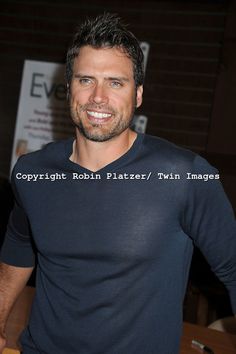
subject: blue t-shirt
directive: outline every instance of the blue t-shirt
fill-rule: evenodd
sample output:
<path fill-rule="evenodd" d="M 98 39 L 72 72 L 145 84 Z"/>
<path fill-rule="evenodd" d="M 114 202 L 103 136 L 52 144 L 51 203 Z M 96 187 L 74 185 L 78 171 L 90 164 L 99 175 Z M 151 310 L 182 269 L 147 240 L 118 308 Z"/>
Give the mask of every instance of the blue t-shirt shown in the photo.
<path fill-rule="evenodd" d="M 232 209 L 220 184 L 218 172 L 199 156 L 157 137 L 139 134 L 129 151 L 97 172 L 93 172 L 74 163 L 69 158 L 72 152 L 73 139 L 49 144 L 44 149 L 21 157 L 13 170 L 12 183 L 16 199 L 16 205 L 11 215 L 1 258 L 4 263 L 25 267 L 33 265 L 37 254 L 37 265 L 36 294 L 29 323 L 22 336 L 24 353 L 71 354 L 178 354 L 182 328 L 182 308 L 194 244 L 200 248 L 214 271 L 228 288 L 234 312 L 236 313 L 236 242 L 235 221 Z"/>

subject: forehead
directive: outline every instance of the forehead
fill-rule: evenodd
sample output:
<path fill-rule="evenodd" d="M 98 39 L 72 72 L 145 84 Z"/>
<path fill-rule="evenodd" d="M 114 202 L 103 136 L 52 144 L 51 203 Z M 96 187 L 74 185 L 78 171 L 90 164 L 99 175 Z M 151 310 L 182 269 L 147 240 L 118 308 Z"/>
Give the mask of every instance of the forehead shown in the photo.
<path fill-rule="evenodd" d="M 90 46 L 85 46 L 80 49 L 79 54 L 74 60 L 73 69 L 74 73 L 79 72 L 86 74 L 96 74 L 102 73 L 112 75 L 124 75 L 129 78 L 133 78 L 133 65 L 132 61 L 125 52 L 121 49 L 117 47 L 111 48 L 107 47 L 101 48 L 94 48 Z"/>

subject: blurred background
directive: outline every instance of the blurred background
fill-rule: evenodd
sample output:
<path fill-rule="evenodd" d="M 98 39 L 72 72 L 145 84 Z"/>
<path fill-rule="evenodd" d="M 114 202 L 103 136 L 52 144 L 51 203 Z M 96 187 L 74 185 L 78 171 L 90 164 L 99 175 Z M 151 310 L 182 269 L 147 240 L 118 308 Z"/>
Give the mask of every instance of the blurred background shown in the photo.
<path fill-rule="evenodd" d="M 0 77 L 0 195 L 1 199 L 0 234 L 2 243 L 8 217 L 13 201 L 9 179 L 9 172 L 24 60 L 33 60 L 60 63 L 65 63 L 65 54 L 76 26 L 88 16 L 94 16 L 105 11 L 114 12 L 120 15 L 140 41 L 150 44 L 146 72 L 144 91 L 144 102 L 137 114 L 148 116 L 146 133 L 157 135 L 200 154 L 219 170 L 223 185 L 235 211 L 236 207 L 236 141 L 235 137 L 236 125 L 236 1 L 217 0 L 189 1 L 94 1 L 71 0 L 63 1 L 46 1 L 2 0 L 0 4 Z M 212 274 L 202 255 L 195 250 L 184 307 L 184 320 L 205 325 L 219 317 L 230 315 L 231 311 L 227 294 L 224 288 Z M 30 279 L 33 286 L 35 279 Z"/>

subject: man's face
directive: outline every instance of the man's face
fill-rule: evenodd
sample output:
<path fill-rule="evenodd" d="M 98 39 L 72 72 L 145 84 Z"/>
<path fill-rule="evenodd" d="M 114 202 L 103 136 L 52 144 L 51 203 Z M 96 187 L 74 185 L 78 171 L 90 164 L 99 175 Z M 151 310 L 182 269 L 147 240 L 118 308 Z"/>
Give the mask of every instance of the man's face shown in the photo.
<path fill-rule="evenodd" d="M 73 68 L 73 75 L 70 90 L 70 106 L 72 119 L 79 132 L 89 140 L 98 141 L 105 141 L 119 135 L 128 128 L 132 119 L 135 108 L 140 106 L 142 102 L 142 85 L 136 89 L 135 85 L 132 62 L 123 51 L 117 48 L 109 48 L 95 49 L 90 46 L 85 46 L 80 49 L 79 56 L 75 58 Z"/>

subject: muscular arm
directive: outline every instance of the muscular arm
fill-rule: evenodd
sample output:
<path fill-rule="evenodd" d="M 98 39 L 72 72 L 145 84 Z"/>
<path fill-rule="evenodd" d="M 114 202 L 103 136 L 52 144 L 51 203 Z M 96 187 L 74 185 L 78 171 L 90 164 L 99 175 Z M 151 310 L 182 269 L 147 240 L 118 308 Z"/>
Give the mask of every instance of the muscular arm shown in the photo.
<path fill-rule="evenodd" d="M 33 267 L 17 267 L 8 265 L 4 263 L 0 263 L 0 353 L 1 353 L 6 343 L 5 332 L 5 327 L 7 319 L 12 308 L 18 296 L 21 292 L 25 286 L 33 270 Z"/>
<path fill-rule="evenodd" d="M 234 212 L 220 182 L 212 179 L 207 182 L 199 180 L 190 182 L 188 192 L 186 193 L 187 201 L 185 212 L 184 226 L 187 234 L 191 236 L 195 244 L 201 251 L 210 265 L 212 270 L 216 275 L 225 285 L 229 292 L 233 312 L 236 314 L 236 225 Z M 214 174 L 216 170 L 212 169 L 202 157 L 196 156 L 193 169 L 194 173 L 201 173 Z"/>

